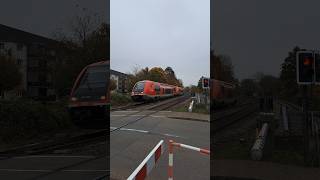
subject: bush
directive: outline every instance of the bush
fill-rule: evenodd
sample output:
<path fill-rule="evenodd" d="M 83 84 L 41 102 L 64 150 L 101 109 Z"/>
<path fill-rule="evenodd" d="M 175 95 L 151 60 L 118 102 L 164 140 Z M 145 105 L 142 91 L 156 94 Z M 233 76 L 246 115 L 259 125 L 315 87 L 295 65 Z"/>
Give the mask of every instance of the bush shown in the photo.
<path fill-rule="evenodd" d="M 5 142 L 9 142 L 15 139 L 27 139 L 36 136 L 42 135 L 63 129 L 72 127 L 72 123 L 66 110 L 65 106 L 60 103 L 52 104 L 43 104 L 39 102 L 28 100 L 23 100 L 19 100 L 11 101 L 0 101 L 0 141 Z"/>
<path fill-rule="evenodd" d="M 111 95 L 111 105 L 122 105 L 127 104 L 131 102 L 132 102 L 132 100 L 130 96 L 128 95 L 130 94 L 125 94 L 114 92 L 112 92 Z"/>

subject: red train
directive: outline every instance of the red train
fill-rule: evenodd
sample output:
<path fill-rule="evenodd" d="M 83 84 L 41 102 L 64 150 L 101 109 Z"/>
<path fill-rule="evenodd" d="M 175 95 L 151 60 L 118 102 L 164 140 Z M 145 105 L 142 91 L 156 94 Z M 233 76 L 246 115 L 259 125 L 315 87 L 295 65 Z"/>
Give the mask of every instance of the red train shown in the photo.
<path fill-rule="evenodd" d="M 71 91 L 69 102 L 68 106 L 71 117 L 75 120 L 81 120 L 88 117 L 95 117 L 104 118 L 109 117 L 108 113 L 110 109 L 109 79 L 110 61 L 102 61 L 100 62 L 94 63 L 87 66 L 81 71 L 76 80 Z"/>
<path fill-rule="evenodd" d="M 157 100 L 170 97 L 181 95 L 183 94 L 183 89 L 180 87 L 166 84 L 152 81 L 148 80 L 143 80 L 145 81 L 140 81 L 136 83 L 132 90 L 131 97 L 134 101 L 140 101 Z"/>
<path fill-rule="evenodd" d="M 212 86 L 210 87 L 212 96 L 211 97 L 213 101 L 213 107 L 220 107 L 231 104 L 235 104 L 237 100 L 236 101 L 235 94 L 235 85 L 231 83 L 228 83 L 226 82 L 213 79 L 212 78 L 210 85 Z"/>

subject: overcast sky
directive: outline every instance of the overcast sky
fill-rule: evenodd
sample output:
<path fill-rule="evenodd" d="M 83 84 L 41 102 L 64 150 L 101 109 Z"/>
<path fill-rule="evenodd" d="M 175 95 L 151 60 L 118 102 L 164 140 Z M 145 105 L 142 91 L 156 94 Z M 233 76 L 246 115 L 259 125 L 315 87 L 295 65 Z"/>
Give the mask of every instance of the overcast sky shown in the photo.
<path fill-rule="evenodd" d="M 213 0 L 213 38 L 215 53 L 220 54 L 226 54 L 231 56 L 234 65 L 237 78 L 245 78 L 249 77 L 256 72 L 262 72 L 274 75 L 279 75 L 280 71 L 280 66 L 289 51 L 291 51 L 295 45 L 308 49 L 320 49 L 320 13 L 319 9 L 320 5 L 320 0 L 267 0 L 263 1 L 253 0 Z"/>
<path fill-rule="evenodd" d="M 83 14 L 83 8 L 86 8 L 86 12 L 89 14 L 97 13 L 101 18 L 101 21 L 108 22 L 109 14 L 109 0 L 26 0 L 1 0 L 0 13 L 0 24 L 6 25 L 29 32 L 47 37 L 51 37 L 54 32 L 62 30 L 64 32 L 69 31 L 70 26 L 69 24 L 76 15 Z"/>
<path fill-rule="evenodd" d="M 177 78 L 181 78 L 185 85 L 196 84 L 202 75 L 209 77 L 210 73 L 209 61 L 210 31 L 210 0 L 120 0 L 111 0 L 110 8 L 111 38 L 111 68 L 125 73 L 132 72 L 134 67 L 138 67 L 142 68 L 147 67 L 160 67 L 165 68 L 168 66 L 172 67 L 176 74 Z"/>

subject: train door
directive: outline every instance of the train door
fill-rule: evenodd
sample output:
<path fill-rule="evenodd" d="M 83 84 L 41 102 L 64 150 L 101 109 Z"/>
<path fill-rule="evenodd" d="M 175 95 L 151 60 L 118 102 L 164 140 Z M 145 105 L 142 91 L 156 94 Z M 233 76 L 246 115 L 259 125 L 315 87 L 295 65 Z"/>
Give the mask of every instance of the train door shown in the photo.
<path fill-rule="evenodd" d="M 155 90 L 157 99 L 160 95 L 160 88 L 159 84 L 155 84 Z"/>

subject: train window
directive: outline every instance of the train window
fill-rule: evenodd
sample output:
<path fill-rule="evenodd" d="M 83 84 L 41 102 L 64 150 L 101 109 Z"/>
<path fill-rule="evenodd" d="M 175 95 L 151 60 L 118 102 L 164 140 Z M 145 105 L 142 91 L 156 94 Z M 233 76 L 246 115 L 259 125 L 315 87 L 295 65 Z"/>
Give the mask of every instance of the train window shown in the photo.
<path fill-rule="evenodd" d="M 145 82 L 137 82 L 133 89 L 133 91 L 136 91 L 134 92 L 139 91 L 143 91 L 144 90 Z"/>
<path fill-rule="evenodd" d="M 91 84 L 94 86 L 99 86 L 99 84 L 106 84 L 107 78 L 107 70 L 106 66 L 92 66 L 94 67 L 89 67 L 83 77 L 80 84 L 90 83 Z"/>
<path fill-rule="evenodd" d="M 92 95 L 97 96 L 104 95 L 106 92 L 107 87 L 108 83 L 108 70 L 107 66 L 103 65 L 98 65 L 100 66 L 92 66 L 87 68 L 87 69 L 82 76 L 79 85 L 76 86 L 75 95 L 78 96 L 90 96 Z"/>
<path fill-rule="evenodd" d="M 165 89 L 165 94 L 171 94 L 172 92 L 172 90 L 170 89 Z"/>
<path fill-rule="evenodd" d="M 155 85 L 155 91 L 159 92 L 160 90 L 160 86 L 159 85 Z"/>

